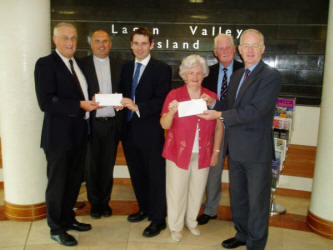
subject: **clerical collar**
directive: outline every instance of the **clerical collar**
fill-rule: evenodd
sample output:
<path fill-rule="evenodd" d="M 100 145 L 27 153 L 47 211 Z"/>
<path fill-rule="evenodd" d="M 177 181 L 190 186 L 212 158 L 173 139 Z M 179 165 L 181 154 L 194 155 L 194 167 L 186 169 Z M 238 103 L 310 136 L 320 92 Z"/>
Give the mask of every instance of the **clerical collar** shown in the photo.
<path fill-rule="evenodd" d="M 96 57 L 98 56 L 93 55 L 93 57 L 96 61 L 97 60 L 101 62 L 104 62 L 110 59 L 109 58 L 108 56 L 104 58 Z"/>

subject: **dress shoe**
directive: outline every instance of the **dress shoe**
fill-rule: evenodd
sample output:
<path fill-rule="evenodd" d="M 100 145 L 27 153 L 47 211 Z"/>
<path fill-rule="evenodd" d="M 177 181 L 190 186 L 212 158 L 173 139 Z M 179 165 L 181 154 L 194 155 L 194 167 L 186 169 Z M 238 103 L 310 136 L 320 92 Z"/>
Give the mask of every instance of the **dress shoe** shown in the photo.
<path fill-rule="evenodd" d="M 101 218 L 101 214 L 102 216 L 100 209 L 96 207 L 91 207 L 90 214 L 91 217 L 95 219 L 97 219 Z"/>
<path fill-rule="evenodd" d="M 172 231 L 171 234 L 172 241 L 173 240 L 177 242 L 180 242 L 182 238 L 182 234 L 179 230 L 179 232 L 175 231 Z"/>
<path fill-rule="evenodd" d="M 208 215 L 203 213 L 203 214 L 200 215 L 197 219 L 199 225 L 203 225 L 208 223 L 210 219 L 216 219 L 217 217 L 217 215 L 213 216 Z"/>
<path fill-rule="evenodd" d="M 103 217 L 110 217 L 112 214 L 112 210 L 108 205 L 104 207 L 100 210 L 102 211 L 100 212 Z"/>
<path fill-rule="evenodd" d="M 165 222 L 163 223 L 151 223 L 143 232 L 143 236 L 148 237 L 153 237 L 157 235 L 163 230 L 166 228 L 166 224 Z"/>
<path fill-rule="evenodd" d="M 194 227 L 187 227 L 188 229 L 192 234 L 196 236 L 200 236 L 200 229 L 199 231 L 198 227 L 192 228 Z"/>
<path fill-rule="evenodd" d="M 81 223 L 77 221 L 74 221 L 72 224 L 67 226 L 67 229 L 69 230 L 84 231 L 88 231 L 92 229 L 90 228 L 92 228 L 90 224 Z"/>
<path fill-rule="evenodd" d="M 224 241 L 223 241 L 221 245 L 225 248 L 231 249 L 236 248 L 240 246 L 246 245 L 246 242 L 243 242 L 239 240 L 234 237 L 229 239 L 228 239 Z"/>
<path fill-rule="evenodd" d="M 128 218 L 127 218 L 129 222 L 139 222 L 143 220 L 149 216 L 145 213 L 146 212 L 140 211 L 139 212 L 129 215 Z"/>
<path fill-rule="evenodd" d="M 60 244 L 66 246 L 73 246 L 77 245 L 77 242 L 75 238 L 69 234 L 65 232 L 64 233 L 58 234 L 51 234 L 51 239 L 55 240 L 56 241 Z"/>

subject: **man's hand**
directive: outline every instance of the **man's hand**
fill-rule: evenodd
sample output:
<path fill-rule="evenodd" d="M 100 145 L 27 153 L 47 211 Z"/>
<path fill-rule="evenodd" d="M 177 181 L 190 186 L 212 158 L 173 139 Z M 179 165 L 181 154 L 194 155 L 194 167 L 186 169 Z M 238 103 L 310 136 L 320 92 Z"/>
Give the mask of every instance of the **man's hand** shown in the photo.
<path fill-rule="evenodd" d="M 101 107 L 98 106 L 98 103 L 94 101 L 80 101 L 80 108 L 88 112 L 95 110 Z"/>
<path fill-rule="evenodd" d="M 138 111 L 139 110 L 137 105 L 134 103 L 132 99 L 128 98 L 124 98 L 121 100 L 121 104 L 125 107 L 134 112 Z"/>
<path fill-rule="evenodd" d="M 222 112 L 214 110 L 205 110 L 203 114 L 197 115 L 199 117 L 206 120 L 212 120 L 219 119 L 221 117 L 222 113 Z"/>
<path fill-rule="evenodd" d="M 204 93 L 204 94 L 201 95 L 201 97 L 205 102 L 206 100 L 207 106 L 211 106 L 215 104 L 216 100 L 212 97 Z"/>

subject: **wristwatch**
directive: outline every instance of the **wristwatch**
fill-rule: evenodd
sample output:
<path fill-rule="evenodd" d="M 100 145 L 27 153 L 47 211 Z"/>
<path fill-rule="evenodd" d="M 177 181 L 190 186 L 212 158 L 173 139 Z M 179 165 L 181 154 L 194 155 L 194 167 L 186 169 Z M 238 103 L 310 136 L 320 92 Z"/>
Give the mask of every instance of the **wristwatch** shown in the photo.
<path fill-rule="evenodd" d="M 224 119 L 222 115 L 218 118 L 223 122 L 224 120 Z"/>

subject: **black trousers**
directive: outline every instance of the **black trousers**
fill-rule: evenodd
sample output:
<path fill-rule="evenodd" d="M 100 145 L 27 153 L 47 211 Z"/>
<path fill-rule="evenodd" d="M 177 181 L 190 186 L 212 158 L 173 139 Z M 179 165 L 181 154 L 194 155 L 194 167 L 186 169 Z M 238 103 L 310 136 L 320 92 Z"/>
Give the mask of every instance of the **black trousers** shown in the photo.
<path fill-rule="evenodd" d="M 88 199 L 92 207 L 102 209 L 106 207 L 109 203 L 113 185 L 113 173 L 119 139 L 119 135 L 117 133 L 116 122 L 116 118 L 112 118 L 108 120 L 98 120 L 94 119 L 92 122 L 92 135 L 88 147 L 88 159 L 86 177 Z"/>
<path fill-rule="evenodd" d="M 46 191 L 46 198 L 47 220 L 50 230 L 52 234 L 59 234 L 66 231 L 66 227 L 75 221 L 75 215 L 73 208 L 77 199 L 83 177 L 86 151 L 86 143 L 84 146 L 75 149 L 63 151 L 62 150 L 56 151 L 45 151 L 47 162 L 47 175 L 48 181 Z"/>
<path fill-rule="evenodd" d="M 270 199 L 272 176 L 272 167 L 271 162 L 262 163 L 248 162 L 241 162 L 235 161 L 229 158 L 230 197 L 232 216 L 235 227 L 237 231 L 236 238 L 247 243 L 247 250 L 264 250 L 267 241 L 269 217 Z"/>
<path fill-rule="evenodd" d="M 132 140 L 132 136 L 136 129 L 129 127 L 127 138 L 123 140 L 124 151 L 134 190 L 139 206 L 140 210 L 148 214 L 153 223 L 164 223 L 166 215 L 166 201 L 165 178 L 165 160 L 161 155 L 162 153 L 163 143 L 157 143 L 146 141 L 137 142 Z M 140 133 L 140 130 L 135 132 Z"/>

